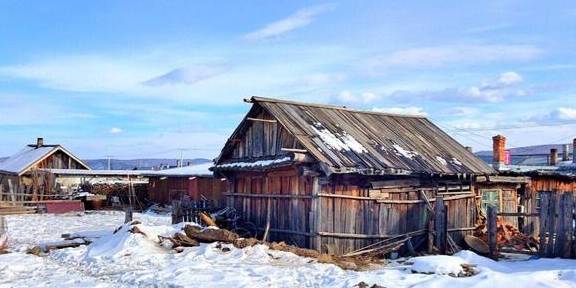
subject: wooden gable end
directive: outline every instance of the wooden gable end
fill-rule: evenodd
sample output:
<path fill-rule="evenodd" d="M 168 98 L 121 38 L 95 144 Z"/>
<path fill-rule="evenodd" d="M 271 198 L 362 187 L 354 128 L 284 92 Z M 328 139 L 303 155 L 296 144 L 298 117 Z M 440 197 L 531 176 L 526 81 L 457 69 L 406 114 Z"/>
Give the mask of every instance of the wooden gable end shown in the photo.
<path fill-rule="evenodd" d="M 228 141 L 227 145 L 229 145 L 228 152 L 224 153 L 220 160 L 235 160 L 240 159 L 244 160 L 272 158 L 288 155 L 294 149 L 304 149 L 297 139 L 289 132 L 269 113 L 257 106 L 256 109 L 251 110 L 239 127 L 240 128 L 234 136 Z"/>
<path fill-rule="evenodd" d="M 44 159 L 36 163 L 32 168 L 39 169 L 88 169 L 84 165 L 63 151 L 62 150 L 58 150 Z"/>

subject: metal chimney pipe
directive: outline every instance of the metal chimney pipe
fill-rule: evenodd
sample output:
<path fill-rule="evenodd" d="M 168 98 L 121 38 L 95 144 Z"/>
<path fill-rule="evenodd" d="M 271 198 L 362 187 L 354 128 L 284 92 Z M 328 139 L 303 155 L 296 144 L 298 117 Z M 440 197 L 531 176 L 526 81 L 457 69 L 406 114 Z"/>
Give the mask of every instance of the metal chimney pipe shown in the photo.
<path fill-rule="evenodd" d="M 39 148 L 43 146 L 44 144 L 43 138 L 39 137 L 38 139 L 37 137 L 37 141 L 36 148 Z"/>
<path fill-rule="evenodd" d="M 554 166 L 557 165 L 558 153 L 557 149 L 556 148 L 552 148 L 550 151 L 549 164 L 550 166 Z"/>
<path fill-rule="evenodd" d="M 572 150 L 573 163 L 576 163 L 576 138 L 573 139 Z"/>
<path fill-rule="evenodd" d="M 562 161 L 569 161 L 569 144 L 564 144 L 563 147 L 563 154 Z"/>

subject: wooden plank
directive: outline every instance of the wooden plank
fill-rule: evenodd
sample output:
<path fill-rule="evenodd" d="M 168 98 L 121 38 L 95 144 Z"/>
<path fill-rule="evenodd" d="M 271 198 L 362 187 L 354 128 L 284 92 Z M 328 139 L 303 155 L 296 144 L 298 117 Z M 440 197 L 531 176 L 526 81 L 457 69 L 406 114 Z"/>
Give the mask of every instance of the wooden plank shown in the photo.
<path fill-rule="evenodd" d="M 550 194 L 545 192 L 540 192 L 540 240 L 539 253 L 541 257 L 546 257 L 546 253 L 548 244 L 548 239 L 546 234 L 548 230 L 549 218 Z"/>
<path fill-rule="evenodd" d="M 488 235 L 489 257 L 495 260 L 497 260 L 497 255 L 498 255 L 496 243 L 497 224 L 496 221 L 497 220 L 496 209 L 494 206 L 488 206 L 487 213 Z"/>
<path fill-rule="evenodd" d="M 446 210 L 442 196 L 437 196 L 435 206 L 434 212 L 435 218 L 435 245 L 439 250 L 440 254 L 446 254 L 447 242 L 446 235 L 447 237 L 446 231 L 447 227 L 446 218 Z"/>
<path fill-rule="evenodd" d="M 322 231 L 318 233 L 319 235 L 328 237 L 345 238 L 368 239 L 381 239 L 397 237 L 404 236 L 415 236 L 424 235 L 426 232 L 425 228 L 421 230 L 413 231 L 401 234 L 381 235 L 383 234 L 377 235 L 358 234 L 352 233 L 344 233 L 328 232 L 324 232 Z"/>

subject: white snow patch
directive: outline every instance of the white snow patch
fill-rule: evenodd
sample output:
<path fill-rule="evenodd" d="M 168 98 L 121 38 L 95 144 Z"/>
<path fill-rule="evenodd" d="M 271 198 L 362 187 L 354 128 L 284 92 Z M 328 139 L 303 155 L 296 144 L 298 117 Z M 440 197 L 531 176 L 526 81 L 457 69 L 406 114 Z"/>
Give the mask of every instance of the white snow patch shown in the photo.
<path fill-rule="evenodd" d="M 461 166 L 462 164 L 458 159 L 454 158 L 453 157 L 451 162 L 454 164 Z"/>
<path fill-rule="evenodd" d="M 415 151 L 410 151 L 396 144 L 394 144 L 393 147 L 396 150 L 397 154 L 398 154 L 407 158 L 412 159 L 419 154 Z"/>
<path fill-rule="evenodd" d="M 157 235 L 169 235 L 181 230 L 185 223 L 170 225 L 170 216 L 156 216 L 134 213 L 134 218 L 143 222 L 137 227 L 147 235 L 129 233 L 126 226 L 115 234 L 95 232 L 102 229 L 112 231 L 123 224 L 124 214 L 116 212 L 99 212 L 90 214 L 76 213 L 59 215 L 47 214 L 6 216 L 8 234 L 11 240 L 12 253 L 0 255 L 0 287 L 215 287 L 353 287 L 362 281 L 371 286 L 375 284 L 388 287 L 487 287 L 576 287 L 576 260 L 558 259 L 544 259 L 520 261 L 495 261 L 477 255 L 469 251 L 462 251 L 452 256 L 426 256 L 407 260 L 415 264 L 409 265 L 394 260 L 389 266 L 378 266 L 366 271 L 343 270 L 334 265 L 318 263 L 312 259 L 297 256 L 291 253 L 270 250 L 267 246 L 258 245 L 240 250 L 230 245 L 222 245 L 230 251 L 223 251 L 216 243 L 187 248 L 181 253 L 175 253 L 158 244 Z M 100 236 L 99 240 L 88 246 L 55 250 L 43 258 L 24 253 L 25 248 L 41 241 L 59 240 L 61 234 L 71 232 Z M 457 271 L 456 265 L 461 263 L 476 264 L 479 274 L 471 277 L 455 278 L 443 274 Z M 412 273 L 411 269 L 419 272 L 432 274 Z"/>
<path fill-rule="evenodd" d="M 413 263 L 410 269 L 414 272 L 419 273 L 431 274 L 448 275 L 456 276 L 464 272 L 462 264 L 467 264 L 463 259 L 455 257 L 443 255 L 436 255 L 434 256 L 428 256 L 416 257 L 411 259 Z"/>
<path fill-rule="evenodd" d="M 444 158 L 440 156 L 436 156 L 435 159 L 440 163 L 445 166 L 449 163 L 444 159 Z"/>
<path fill-rule="evenodd" d="M 340 151 L 353 151 L 357 153 L 363 153 L 367 152 L 367 149 L 353 137 L 344 131 L 339 136 L 339 133 L 333 133 L 327 129 L 322 126 L 321 123 L 315 123 L 315 126 L 311 127 L 314 131 L 327 146 L 332 149 Z"/>
<path fill-rule="evenodd" d="M 284 158 L 265 160 L 261 160 L 250 162 L 239 162 L 227 163 L 216 165 L 217 168 L 228 168 L 235 167 L 233 168 L 244 167 L 264 167 L 272 165 L 279 164 L 291 161 L 291 157 L 282 157 Z"/>

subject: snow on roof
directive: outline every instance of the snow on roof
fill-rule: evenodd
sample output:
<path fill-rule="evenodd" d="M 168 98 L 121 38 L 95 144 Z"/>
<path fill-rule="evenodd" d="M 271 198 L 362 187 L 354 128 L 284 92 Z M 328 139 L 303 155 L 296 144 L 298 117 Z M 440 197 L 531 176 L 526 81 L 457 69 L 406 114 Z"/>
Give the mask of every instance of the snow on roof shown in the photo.
<path fill-rule="evenodd" d="M 150 171 L 142 170 L 96 170 L 74 169 L 42 169 L 43 171 L 47 171 L 55 174 L 62 175 L 75 175 L 98 176 L 125 176 L 129 175 L 134 176 L 138 176 L 150 173 Z"/>
<path fill-rule="evenodd" d="M 249 162 L 233 162 L 216 165 L 215 167 L 220 169 L 225 168 L 242 168 L 255 167 L 259 167 L 261 168 L 280 164 L 289 163 L 293 159 L 290 157 L 283 157 L 283 158 L 264 160 L 260 160 Z"/>
<path fill-rule="evenodd" d="M 213 162 L 207 162 L 202 164 L 186 166 L 177 168 L 168 169 L 157 171 L 147 171 L 145 175 L 154 176 L 211 176 L 214 174 L 208 169 L 213 166 Z"/>
<path fill-rule="evenodd" d="M 59 148 L 59 146 L 45 146 L 38 148 L 31 146 L 26 146 L 25 148 L 0 163 L 0 171 L 18 174 L 22 173 L 27 168 L 31 165 L 40 160 L 49 154 L 53 151 Z"/>

